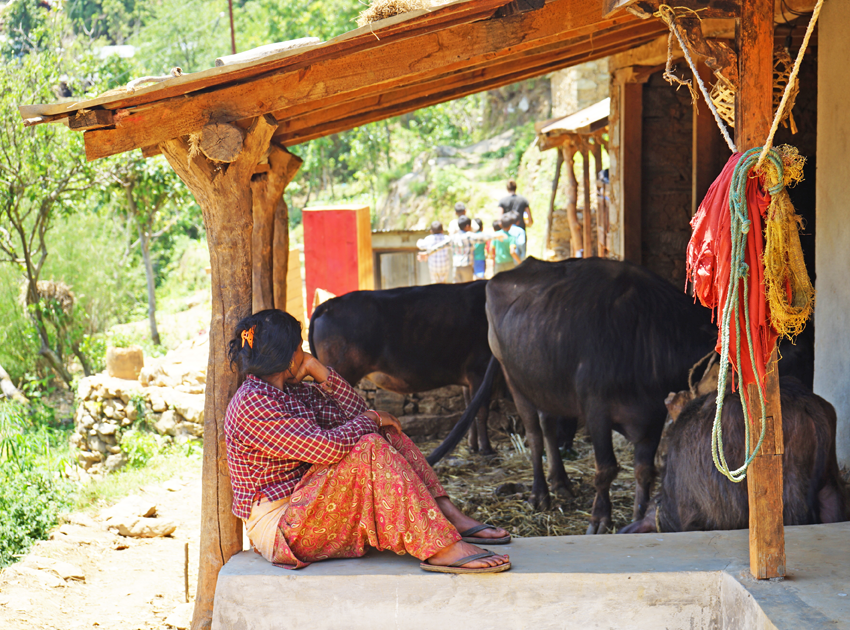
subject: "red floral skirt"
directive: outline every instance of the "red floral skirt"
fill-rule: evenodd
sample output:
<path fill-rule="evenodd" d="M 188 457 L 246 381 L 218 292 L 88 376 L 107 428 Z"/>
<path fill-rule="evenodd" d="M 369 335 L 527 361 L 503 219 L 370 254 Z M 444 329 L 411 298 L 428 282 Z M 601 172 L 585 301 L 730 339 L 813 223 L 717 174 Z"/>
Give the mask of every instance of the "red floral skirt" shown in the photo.
<path fill-rule="evenodd" d="M 446 495 L 433 470 L 419 450 L 407 436 L 388 431 L 385 438 L 378 434 L 364 435 L 343 459 L 332 465 L 314 465 L 309 469 L 291 495 L 289 504 L 280 521 L 274 547 L 273 563 L 289 568 L 301 568 L 311 562 L 333 558 L 352 558 L 364 555 L 368 547 L 393 551 L 400 555 L 408 553 L 423 561 L 460 539 L 459 531 L 444 517 L 434 499 Z"/>

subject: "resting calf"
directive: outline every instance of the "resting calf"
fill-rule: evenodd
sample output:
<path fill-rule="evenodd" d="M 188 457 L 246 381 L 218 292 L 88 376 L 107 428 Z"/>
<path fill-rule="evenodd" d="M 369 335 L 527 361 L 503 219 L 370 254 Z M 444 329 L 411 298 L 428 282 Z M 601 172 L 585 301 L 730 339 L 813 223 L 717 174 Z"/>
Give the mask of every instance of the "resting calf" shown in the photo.
<path fill-rule="evenodd" d="M 620 533 L 666 532 L 748 528 L 748 484 L 730 482 L 716 470 L 711 455 L 711 433 L 715 412 L 716 393 L 708 393 L 687 404 L 669 429 L 669 445 L 660 493 L 653 501 L 645 517 L 621 529 Z M 781 378 L 780 383 L 784 443 L 783 466 L 784 525 L 798 525 L 844 521 L 847 517 L 845 486 L 840 476 L 835 451 L 836 414 L 831 404 L 813 393 L 794 378 Z M 738 394 L 727 394 L 721 419 L 725 454 L 730 466 L 738 466 L 744 459 L 744 418 Z"/>

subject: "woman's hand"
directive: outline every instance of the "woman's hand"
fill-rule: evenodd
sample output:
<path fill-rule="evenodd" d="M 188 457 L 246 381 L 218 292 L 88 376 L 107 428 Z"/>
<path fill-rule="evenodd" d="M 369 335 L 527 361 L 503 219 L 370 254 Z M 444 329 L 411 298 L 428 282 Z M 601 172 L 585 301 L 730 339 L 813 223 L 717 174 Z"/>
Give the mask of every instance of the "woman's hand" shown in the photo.
<path fill-rule="evenodd" d="M 379 425 L 379 428 L 393 431 L 400 434 L 403 432 L 399 420 L 394 416 L 384 411 L 370 410 L 367 413 L 371 415 Z"/>
<path fill-rule="evenodd" d="M 329 370 L 311 354 L 304 352 L 299 347 L 292 358 L 293 366 L 288 371 L 291 375 L 291 379 L 287 377 L 286 382 L 292 382 L 299 383 L 303 381 L 305 377 L 310 376 L 317 383 L 324 383 L 329 376 Z"/>

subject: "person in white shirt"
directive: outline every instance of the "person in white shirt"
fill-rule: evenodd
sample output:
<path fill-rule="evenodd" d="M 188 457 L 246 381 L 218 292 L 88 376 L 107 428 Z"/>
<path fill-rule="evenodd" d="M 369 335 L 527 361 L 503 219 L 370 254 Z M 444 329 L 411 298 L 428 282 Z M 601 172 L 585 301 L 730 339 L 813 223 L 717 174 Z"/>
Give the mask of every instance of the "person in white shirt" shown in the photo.
<path fill-rule="evenodd" d="M 427 254 L 426 251 L 430 250 L 444 242 L 448 245 L 450 242 L 449 237 L 443 233 L 443 228 L 442 223 L 438 221 L 434 221 L 431 225 L 430 234 L 417 242 L 417 245 L 420 250 L 426 250 L 419 254 L 419 260 L 427 259 L 432 283 L 448 283 L 452 267 L 452 262 L 451 255 L 448 249 L 441 249 L 432 255 Z"/>
<path fill-rule="evenodd" d="M 458 202 L 455 207 L 456 218 L 451 221 L 449 225 L 448 231 L 448 235 L 451 236 L 460 232 L 461 231 L 458 224 L 458 220 L 463 216 L 466 216 L 466 207 L 464 203 Z"/>

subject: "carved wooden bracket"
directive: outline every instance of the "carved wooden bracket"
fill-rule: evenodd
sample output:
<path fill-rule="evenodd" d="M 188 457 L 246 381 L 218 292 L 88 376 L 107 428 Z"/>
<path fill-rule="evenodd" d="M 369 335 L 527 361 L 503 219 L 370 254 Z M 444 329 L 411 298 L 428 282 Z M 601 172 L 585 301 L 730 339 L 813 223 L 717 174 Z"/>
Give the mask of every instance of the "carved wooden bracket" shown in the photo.
<path fill-rule="evenodd" d="M 716 39 L 706 39 L 703 35 L 700 20 L 694 17 L 679 17 L 676 21 L 679 31 L 691 51 L 703 57 L 706 64 L 718 78 L 726 82 L 730 88 L 736 91 L 739 85 L 738 74 L 738 59 L 736 51 L 727 41 Z"/>

